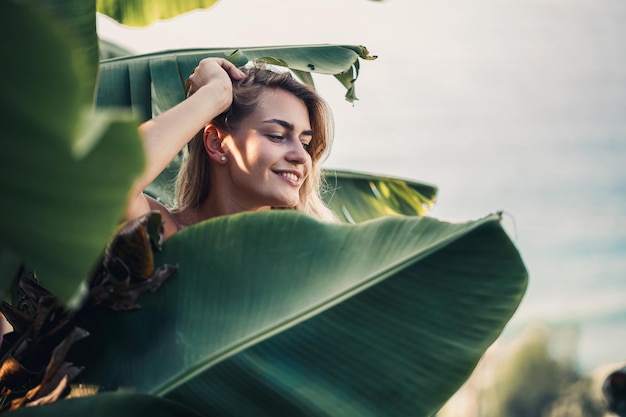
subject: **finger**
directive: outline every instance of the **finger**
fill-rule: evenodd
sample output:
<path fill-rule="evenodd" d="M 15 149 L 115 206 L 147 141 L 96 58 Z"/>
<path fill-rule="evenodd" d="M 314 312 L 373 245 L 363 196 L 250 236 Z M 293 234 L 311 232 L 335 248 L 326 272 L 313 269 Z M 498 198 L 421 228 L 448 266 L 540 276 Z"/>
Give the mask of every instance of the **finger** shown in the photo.
<path fill-rule="evenodd" d="M 219 62 L 220 66 L 228 73 L 230 77 L 236 80 L 240 80 L 244 78 L 245 78 L 246 74 L 229 61 L 225 59 L 221 59 Z"/>

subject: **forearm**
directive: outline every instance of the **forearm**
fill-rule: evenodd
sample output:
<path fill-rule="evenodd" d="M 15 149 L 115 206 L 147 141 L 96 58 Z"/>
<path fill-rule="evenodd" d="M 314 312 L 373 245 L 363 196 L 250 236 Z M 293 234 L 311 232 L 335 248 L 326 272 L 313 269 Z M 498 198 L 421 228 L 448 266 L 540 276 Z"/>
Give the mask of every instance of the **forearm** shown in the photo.
<path fill-rule="evenodd" d="M 204 86 L 186 100 L 158 116 L 144 123 L 139 127 L 144 143 L 146 158 L 146 168 L 142 176 L 135 182 L 133 194 L 138 195 L 161 173 L 184 146 L 192 139 L 195 134 L 225 109 L 229 102 L 222 94 L 218 94 L 208 86 Z"/>
<path fill-rule="evenodd" d="M 126 211 L 126 218 L 132 218 L 142 214 L 151 208 L 142 192 L 161 173 L 178 153 L 194 136 L 198 132 L 217 116 L 227 109 L 232 102 L 232 81 L 244 79 L 245 74 L 228 61 L 221 58 L 206 58 L 201 61 L 189 78 L 191 96 L 182 102 L 158 116 L 142 124 L 139 128 L 144 144 L 146 159 L 146 167 L 141 177 L 136 180 L 130 193 Z"/>

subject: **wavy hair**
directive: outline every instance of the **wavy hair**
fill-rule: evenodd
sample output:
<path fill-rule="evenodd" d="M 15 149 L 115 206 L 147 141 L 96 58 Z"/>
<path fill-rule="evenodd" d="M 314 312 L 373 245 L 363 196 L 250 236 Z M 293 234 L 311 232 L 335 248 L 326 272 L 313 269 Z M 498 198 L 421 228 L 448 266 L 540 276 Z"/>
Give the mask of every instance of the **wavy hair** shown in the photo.
<path fill-rule="evenodd" d="M 260 103 L 261 93 L 267 89 L 280 89 L 292 94 L 303 102 L 307 109 L 313 133 L 309 151 L 312 161 L 311 171 L 300 188 L 300 200 L 294 208 L 322 220 L 335 221 L 336 215 L 323 203 L 322 196 L 323 182 L 321 163 L 327 156 L 332 142 L 333 128 L 332 114 L 326 102 L 311 88 L 300 82 L 289 72 L 279 72 L 260 65 L 242 69 L 247 74 L 243 80 L 233 82 L 233 101 L 230 108 L 215 118 L 212 122 L 215 126 L 228 132 L 235 131 L 243 119 L 255 111 Z M 202 128 L 189 143 L 176 182 L 176 211 L 199 207 L 208 197 L 210 190 L 210 159 L 204 149 Z"/>

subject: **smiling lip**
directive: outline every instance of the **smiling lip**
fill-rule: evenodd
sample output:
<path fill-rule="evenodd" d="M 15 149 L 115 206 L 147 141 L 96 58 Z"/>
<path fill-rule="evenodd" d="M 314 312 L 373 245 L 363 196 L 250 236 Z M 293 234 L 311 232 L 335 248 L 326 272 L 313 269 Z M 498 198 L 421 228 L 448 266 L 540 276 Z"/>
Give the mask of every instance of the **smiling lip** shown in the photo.
<path fill-rule="evenodd" d="M 294 170 L 283 170 L 279 171 L 273 171 L 289 184 L 296 187 L 301 185 L 302 176 L 303 176 L 301 172 Z"/>

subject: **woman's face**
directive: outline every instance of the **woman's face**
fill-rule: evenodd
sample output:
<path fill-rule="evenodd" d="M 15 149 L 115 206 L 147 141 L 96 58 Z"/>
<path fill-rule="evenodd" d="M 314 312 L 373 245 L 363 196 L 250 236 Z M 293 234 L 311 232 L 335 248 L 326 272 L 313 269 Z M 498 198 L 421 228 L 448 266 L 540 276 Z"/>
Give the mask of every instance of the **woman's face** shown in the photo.
<path fill-rule="evenodd" d="M 242 207 L 251 210 L 267 207 L 293 207 L 298 204 L 300 197 L 299 191 L 311 169 L 312 160 L 306 149 L 313 138 L 307 109 L 304 103 L 293 95 L 283 90 L 267 89 L 262 92 L 257 110 L 243 120 L 236 131 L 225 138 L 222 144 L 228 151 L 228 170 L 232 184 L 232 190 Z"/>

